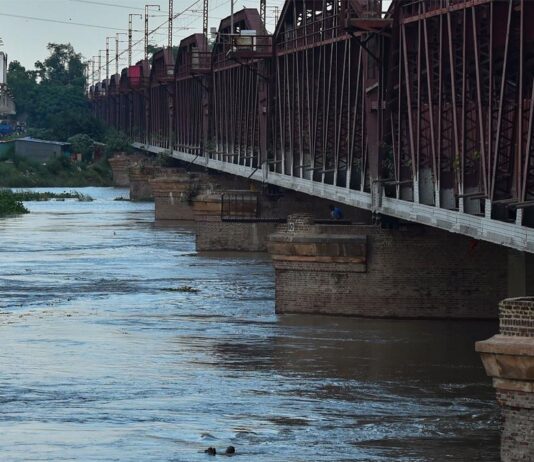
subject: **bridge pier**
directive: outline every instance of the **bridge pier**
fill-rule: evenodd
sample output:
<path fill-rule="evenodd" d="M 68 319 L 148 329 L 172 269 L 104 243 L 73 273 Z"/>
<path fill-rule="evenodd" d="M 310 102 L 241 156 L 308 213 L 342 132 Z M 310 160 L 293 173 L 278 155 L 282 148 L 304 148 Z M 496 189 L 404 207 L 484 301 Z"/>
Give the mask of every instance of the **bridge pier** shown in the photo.
<path fill-rule="evenodd" d="M 198 195 L 193 202 L 194 217 L 197 224 L 197 250 L 202 251 L 237 251 L 266 252 L 268 237 L 275 232 L 278 224 L 285 222 L 288 215 L 296 213 L 308 213 L 313 220 L 329 221 L 330 215 L 329 206 L 331 202 L 299 193 L 279 189 L 256 191 L 256 184 L 251 184 L 249 190 L 232 190 L 223 185 L 224 190 Z M 370 222 L 371 216 L 369 212 L 347 207 L 344 211 L 346 219 L 358 222 Z"/>
<path fill-rule="evenodd" d="M 113 182 L 114 186 L 119 187 L 127 187 L 130 185 L 129 170 L 132 165 L 140 160 L 140 156 L 128 155 L 124 154 L 117 154 L 112 157 L 108 160 L 112 170 Z"/>
<path fill-rule="evenodd" d="M 493 378 L 493 384 L 496 389 L 498 402 L 502 409 L 504 421 L 501 443 L 501 461 L 506 462 L 524 462 L 534 460 L 534 297 L 509 298 L 500 303 L 500 333 L 487 340 L 476 343 L 476 349 L 480 354 L 485 368 L 488 375 Z"/>
<path fill-rule="evenodd" d="M 259 252 L 266 251 L 266 239 L 275 229 L 276 223 L 272 221 L 260 221 L 255 218 L 258 211 L 258 194 L 251 191 L 241 191 L 237 192 L 216 192 L 201 194 L 193 199 L 193 209 L 196 226 L 196 246 L 198 251 L 236 251 Z M 224 202 L 230 194 L 239 194 L 240 198 L 239 209 L 234 210 L 231 216 L 225 217 Z"/>
<path fill-rule="evenodd" d="M 386 230 L 373 225 L 315 225 L 310 215 L 294 215 L 269 238 L 269 251 L 273 259 L 276 277 L 276 312 L 281 313 L 316 313 L 372 317 L 435 318 L 496 318 L 498 301 L 507 295 L 507 251 L 503 248 L 419 225 L 404 225 L 396 229 Z"/>
<path fill-rule="evenodd" d="M 153 164 L 141 161 L 131 166 L 128 171 L 130 191 L 130 200 L 135 201 L 148 201 L 154 198 L 150 182 L 156 175 L 156 168 Z"/>
<path fill-rule="evenodd" d="M 159 176 L 149 180 L 155 203 L 155 220 L 182 220 L 193 221 L 194 219 L 192 204 L 193 199 L 203 187 L 201 176 L 198 174 L 189 173 L 184 171 L 181 173 L 169 176 Z"/>

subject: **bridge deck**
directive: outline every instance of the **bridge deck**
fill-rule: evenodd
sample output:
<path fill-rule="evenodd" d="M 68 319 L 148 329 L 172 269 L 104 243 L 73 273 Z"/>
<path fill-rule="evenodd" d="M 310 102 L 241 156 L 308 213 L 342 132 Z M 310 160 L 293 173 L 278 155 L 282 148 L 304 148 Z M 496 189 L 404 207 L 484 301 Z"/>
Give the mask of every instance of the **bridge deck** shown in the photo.
<path fill-rule="evenodd" d="M 258 169 L 199 156 L 180 151 L 172 151 L 172 157 L 196 165 L 270 184 L 355 207 L 430 226 L 519 250 L 534 253 L 534 229 L 518 225 L 514 223 L 507 223 L 488 218 L 406 201 L 382 196 L 381 200 L 374 201 L 370 193 L 335 186 L 272 172 L 265 166 Z M 170 154 L 167 149 L 135 142 L 133 147 L 157 154 Z"/>

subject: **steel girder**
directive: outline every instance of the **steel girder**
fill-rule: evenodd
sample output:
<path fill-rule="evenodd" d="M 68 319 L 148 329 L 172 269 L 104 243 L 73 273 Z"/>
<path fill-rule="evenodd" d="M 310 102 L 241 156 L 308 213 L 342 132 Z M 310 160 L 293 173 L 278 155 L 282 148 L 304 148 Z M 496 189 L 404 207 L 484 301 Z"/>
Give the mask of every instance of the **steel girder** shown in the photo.
<path fill-rule="evenodd" d="M 379 205 L 382 196 L 534 228 L 534 69 L 534 29 L 527 26 L 534 21 L 534 2 L 523 0 L 432 0 L 394 1 L 386 14 L 381 13 L 381 2 L 374 0 L 309 1 L 287 0 L 272 41 L 257 42 L 243 54 L 236 52 L 242 42 L 219 42 L 212 54 L 211 64 L 193 65 L 176 72 L 174 82 L 122 91 L 120 97 L 99 94 L 100 83 L 91 93 L 94 115 L 128 133 L 135 141 L 256 169 L 267 163 L 271 172 L 320 183 L 369 193 Z"/>

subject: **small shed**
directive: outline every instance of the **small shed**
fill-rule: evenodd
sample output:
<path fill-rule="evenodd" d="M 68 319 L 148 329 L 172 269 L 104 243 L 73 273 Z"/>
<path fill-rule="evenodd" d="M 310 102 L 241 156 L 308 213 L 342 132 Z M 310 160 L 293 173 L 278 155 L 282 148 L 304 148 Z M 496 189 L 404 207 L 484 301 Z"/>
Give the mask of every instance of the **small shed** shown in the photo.
<path fill-rule="evenodd" d="M 44 162 L 61 156 L 70 157 L 71 143 L 42 140 L 29 137 L 26 137 L 15 140 L 15 154 L 38 162 Z"/>

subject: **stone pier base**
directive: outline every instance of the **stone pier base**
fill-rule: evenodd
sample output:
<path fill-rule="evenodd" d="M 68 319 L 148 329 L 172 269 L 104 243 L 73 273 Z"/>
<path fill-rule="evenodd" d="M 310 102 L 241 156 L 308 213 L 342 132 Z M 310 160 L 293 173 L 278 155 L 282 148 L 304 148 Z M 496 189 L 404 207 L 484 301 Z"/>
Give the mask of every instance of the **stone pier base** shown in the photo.
<path fill-rule="evenodd" d="M 370 225 L 314 225 L 310 215 L 293 215 L 269 239 L 268 247 L 273 260 L 276 280 L 276 312 L 281 313 L 317 313 L 374 317 L 435 318 L 496 318 L 498 301 L 506 296 L 507 251 L 494 245 L 473 241 L 464 237 L 426 227 L 412 225 L 396 230 L 386 230 Z"/>
<path fill-rule="evenodd" d="M 202 188 L 202 180 L 200 174 L 188 173 L 184 171 L 182 173 L 171 176 L 159 177 L 149 180 L 151 187 L 155 203 L 155 216 L 156 220 L 183 220 L 192 221 L 194 217 L 192 205 L 192 201 Z"/>
<path fill-rule="evenodd" d="M 245 200 L 240 213 L 234 213 L 231 220 L 223 218 L 222 199 L 223 192 L 216 193 L 203 194 L 196 197 L 193 201 L 193 208 L 196 225 L 196 246 L 198 251 L 235 251 L 258 252 L 266 251 L 266 245 L 267 237 L 276 229 L 276 223 L 256 221 L 252 217 L 257 203 L 255 193 L 249 192 L 249 201 Z"/>
<path fill-rule="evenodd" d="M 141 157 L 137 155 L 116 154 L 108 160 L 112 170 L 113 180 L 114 186 L 119 187 L 127 187 L 130 185 L 129 172 L 130 167 L 137 162 L 139 162 Z"/>
<path fill-rule="evenodd" d="M 154 198 L 150 182 L 150 180 L 156 176 L 156 167 L 147 163 L 141 162 L 133 165 L 129 168 L 130 190 L 130 200 L 135 201 L 148 201 Z"/>
<path fill-rule="evenodd" d="M 493 384 L 497 391 L 497 399 L 502 409 L 504 421 L 501 443 L 501 461 L 506 462 L 521 462 L 534 461 L 534 297 L 509 298 L 500 303 L 500 334 L 496 335 L 488 340 L 476 343 L 476 350 L 480 353 L 487 374 L 493 378 Z"/>

